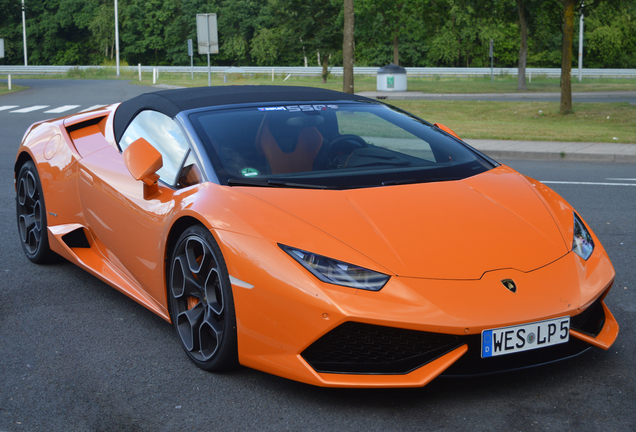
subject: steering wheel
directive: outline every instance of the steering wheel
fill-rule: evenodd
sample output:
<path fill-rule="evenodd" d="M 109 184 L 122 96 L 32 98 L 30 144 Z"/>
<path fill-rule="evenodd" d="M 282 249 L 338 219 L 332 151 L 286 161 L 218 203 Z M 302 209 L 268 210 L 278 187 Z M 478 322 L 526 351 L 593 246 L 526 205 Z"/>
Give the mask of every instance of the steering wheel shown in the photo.
<path fill-rule="evenodd" d="M 368 147 L 368 143 L 360 136 L 352 134 L 344 134 L 336 138 L 327 146 L 324 152 L 321 149 L 314 162 L 314 170 L 322 170 L 339 168 L 341 167 L 336 158 L 341 154 L 349 154 L 359 148 L 363 148 Z"/>

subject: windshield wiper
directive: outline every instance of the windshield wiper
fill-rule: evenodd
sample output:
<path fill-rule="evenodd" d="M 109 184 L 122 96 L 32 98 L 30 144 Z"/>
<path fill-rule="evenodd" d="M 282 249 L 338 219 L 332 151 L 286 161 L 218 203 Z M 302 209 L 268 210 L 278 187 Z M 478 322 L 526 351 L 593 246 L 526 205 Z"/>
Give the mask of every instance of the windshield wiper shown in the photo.
<path fill-rule="evenodd" d="M 419 183 L 432 183 L 446 181 L 451 181 L 460 180 L 464 177 L 430 177 L 432 178 L 412 179 L 408 179 L 386 180 L 381 183 L 382 186 L 399 185 Z"/>
<path fill-rule="evenodd" d="M 244 186 L 267 187 L 299 188 L 306 189 L 317 189 L 322 190 L 327 189 L 331 189 L 330 187 L 323 185 L 318 185 L 299 183 L 288 182 L 279 180 L 262 180 L 252 179 L 254 180 L 246 179 L 228 179 L 228 186 Z"/>
<path fill-rule="evenodd" d="M 400 179 L 398 180 L 387 180 L 382 182 L 381 185 L 383 186 L 396 185 L 409 184 L 421 182 L 425 182 L 425 180 L 417 179 Z"/>

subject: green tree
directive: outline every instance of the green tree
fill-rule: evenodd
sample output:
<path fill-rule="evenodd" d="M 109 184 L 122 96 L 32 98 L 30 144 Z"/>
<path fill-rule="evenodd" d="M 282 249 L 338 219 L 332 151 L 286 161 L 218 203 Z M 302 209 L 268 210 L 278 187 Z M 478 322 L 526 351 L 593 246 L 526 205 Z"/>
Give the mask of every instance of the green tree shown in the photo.
<path fill-rule="evenodd" d="M 22 24 L 21 23 L 21 4 L 14 0 L 0 0 L 0 26 L 0 38 L 4 39 L 5 58 L 0 59 L 0 64 L 21 64 L 23 60 Z"/>
<path fill-rule="evenodd" d="M 611 3 L 607 2 L 601 4 L 591 11 L 585 10 L 585 22 L 584 63 L 587 67 L 600 68 L 636 68 L 636 10 L 636 0 L 625 0 L 619 3 L 615 2 Z"/>
<path fill-rule="evenodd" d="M 293 34 L 298 41 L 293 43 L 297 53 L 305 49 L 308 54 L 316 52 L 323 69 L 322 74 L 323 82 L 327 82 L 329 62 L 332 56 L 341 54 L 342 46 L 342 0 L 317 0 L 313 1 L 281 0 L 272 0 L 270 4 L 274 15 L 279 20 L 280 26 L 285 28 L 287 34 Z"/>

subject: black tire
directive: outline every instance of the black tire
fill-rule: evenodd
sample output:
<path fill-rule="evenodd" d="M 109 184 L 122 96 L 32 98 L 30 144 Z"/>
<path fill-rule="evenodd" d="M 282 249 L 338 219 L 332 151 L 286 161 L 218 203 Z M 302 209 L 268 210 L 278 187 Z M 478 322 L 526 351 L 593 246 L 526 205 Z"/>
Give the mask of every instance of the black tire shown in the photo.
<path fill-rule="evenodd" d="M 196 225 L 187 229 L 180 237 L 171 255 L 167 286 L 171 317 L 182 345 L 189 358 L 201 369 L 218 372 L 235 368 L 238 364 L 236 321 L 232 291 L 227 268 L 219 247 L 211 233 L 204 226 Z"/>
<path fill-rule="evenodd" d="M 58 257 L 50 248 L 48 237 L 47 222 L 47 215 L 40 180 L 35 164 L 31 161 L 27 161 L 21 168 L 17 176 L 16 213 L 19 233 L 23 250 L 28 259 L 35 263 L 42 264 L 56 261 Z"/>

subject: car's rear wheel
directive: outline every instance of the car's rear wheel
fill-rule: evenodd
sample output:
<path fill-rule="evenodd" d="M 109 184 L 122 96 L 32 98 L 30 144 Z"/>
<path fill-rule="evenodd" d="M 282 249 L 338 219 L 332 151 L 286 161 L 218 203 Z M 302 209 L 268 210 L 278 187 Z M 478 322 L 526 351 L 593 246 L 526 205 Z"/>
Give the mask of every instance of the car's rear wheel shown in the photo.
<path fill-rule="evenodd" d="M 18 229 L 21 241 L 22 247 L 28 259 L 35 263 L 41 264 L 54 261 L 57 255 L 50 250 L 47 229 L 47 215 L 41 186 L 38 173 L 34 163 L 28 160 L 21 168 L 17 178 L 17 188 L 16 205 Z"/>
<path fill-rule="evenodd" d="M 167 287 L 172 321 L 185 351 L 191 360 L 200 368 L 210 371 L 220 371 L 230 369 L 238 365 L 236 323 L 233 297 L 227 269 L 219 247 L 211 233 L 205 227 L 196 225 L 189 228 L 181 235 L 171 256 Z"/>

